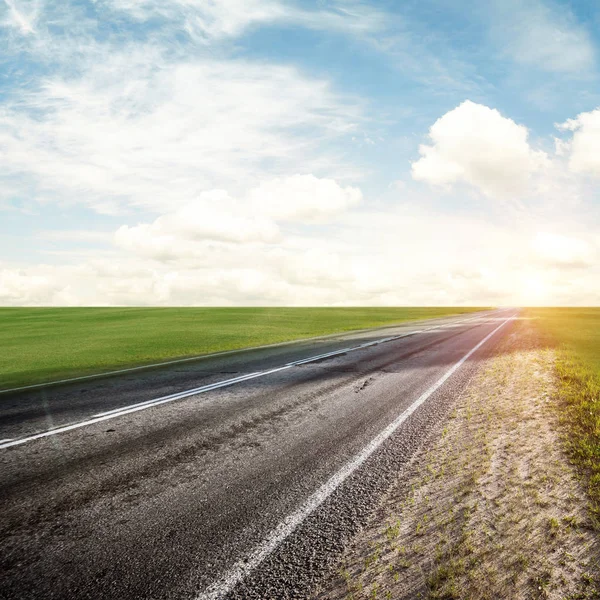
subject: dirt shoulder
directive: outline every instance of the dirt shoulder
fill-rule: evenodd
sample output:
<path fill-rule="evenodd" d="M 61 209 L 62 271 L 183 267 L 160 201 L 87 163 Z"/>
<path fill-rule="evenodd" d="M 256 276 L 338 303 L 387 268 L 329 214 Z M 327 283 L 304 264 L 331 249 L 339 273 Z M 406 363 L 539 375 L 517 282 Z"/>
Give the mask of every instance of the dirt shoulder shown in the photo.
<path fill-rule="evenodd" d="M 323 583 L 314 598 L 320 600 L 389 598 L 394 600 L 418 598 L 461 599 L 600 598 L 598 574 L 600 539 L 587 510 L 587 499 L 575 470 L 564 453 L 554 372 L 555 352 L 542 344 L 541 335 L 530 320 L 520 320 L 457 401 L 454 412 L 436 442 L 419 454 L 385 498 L 371 521 L 344 556 L 339 570 Z"/>

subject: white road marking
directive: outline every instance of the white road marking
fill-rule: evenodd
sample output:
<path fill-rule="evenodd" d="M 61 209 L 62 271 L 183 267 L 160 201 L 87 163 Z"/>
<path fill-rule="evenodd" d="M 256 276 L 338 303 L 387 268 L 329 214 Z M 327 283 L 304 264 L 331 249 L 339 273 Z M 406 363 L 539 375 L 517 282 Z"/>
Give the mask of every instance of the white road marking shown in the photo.
<path fill-rule="evenodd" d="M 231 386 L 249 380 L 262 377 L 297 366 L 313 362 L 369 347 L 422 333 L 440 329 L 440 325 L 432 325 L 431 327 L 409 332 L 395 336 L 380 339 L 295 361 L 286 364 L 269 370 L 256 372 L 191 389 L 165 396 L 148 400 L 97 414 L 91 418 L 80 422 L 58 427 L 24 437 L 0 441 L 0 450 L 24 444 L 28 442 L 56 435 L 136 412 L 160 405 L 217 389 Z M 450 324 L 462 323 L 480 319 L 490 320 L 485 316 L 477 316 Z"/>
<path fill-rule="evenodd" d="M 0 442 L 0 449 L 14 447 L 35 440 L 63 433 L 86 426 L 105 421 L 156 406 L 185 398 L 217 389 L 230 386 L 253 379 L 265 376 L 297 366 L 321 360 L 383 343 L 417 334 L 426 330 L 420 330 L 362 344 L 358 346 L 350 347 L 291 362 L 279 367 L 267 370 L 248 374 L 157 398 L 152 399 L 98 414 L 87 420 L 56 428 L 21 438 Z"/>
<path fill-rule="evenodd" d="M 407 409 L 370 442 L 361 452 L 345 465 L 303 503 L 298 509 L 283 520 L 246 559 L 238 562 L 224 575 L 198 596 L 195 600 L 220 600 L 255 569 L 313 512 L 350 476 L 435 392 L 484 344 L 514 316 L 505 320 L 474 347 L 433 385 L 426 391 Z"/>
<path fill-rule="evenodd" d="M 130 372 L 186 362 L 196 361 L 226 355 L 255 350 L 265 349 L 305 342 L 325 339 L 348 335 L 352 333 L 365 332 L 404 326 L 403 322 L 392 325 L 336 333 L 275 343 L 210 353 L 138 366 L 76 377 L 57 380 L 13 388 L 5 389 L 0 389 L 0 394 L 9 393 L 53 386 L 60 384 L 92 379 Z M 472 318 L 456 322 L 459 323 L 486 317 L 482 315 L 479 315 Z M 439 317 L 440 319 L 453 317 L 450 315 L 447 317 Z"/>

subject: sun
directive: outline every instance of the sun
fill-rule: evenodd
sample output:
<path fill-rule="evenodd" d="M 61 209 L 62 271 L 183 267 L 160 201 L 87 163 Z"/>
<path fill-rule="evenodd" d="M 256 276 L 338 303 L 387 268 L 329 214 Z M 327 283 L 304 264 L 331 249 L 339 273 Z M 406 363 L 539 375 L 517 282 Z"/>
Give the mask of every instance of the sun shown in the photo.
<path fill-rule="evenodd" d="M 548 299 L 549 292 L 547 283 L 541 275 L 536 273 L 530 273 L 524 279 L 522 289 L 522 304 L 531 306 L 544 305 Z"/>

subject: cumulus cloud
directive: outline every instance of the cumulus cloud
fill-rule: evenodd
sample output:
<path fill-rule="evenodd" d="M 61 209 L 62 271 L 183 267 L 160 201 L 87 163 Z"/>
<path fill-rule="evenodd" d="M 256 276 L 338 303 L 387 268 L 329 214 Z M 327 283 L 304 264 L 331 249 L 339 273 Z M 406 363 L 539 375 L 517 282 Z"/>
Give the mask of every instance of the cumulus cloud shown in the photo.
<path fill-rule="evenodd" d="M 77 302 L 76 298 L 70 292 L 70 283 L 59 281 L 49 273 L 42 272 L 38 269 L 18 269 L 2 268 L 0 272 L 0 305 L 17 305 L 21 306 L 38 305 L 69 305 Z"/>
<path fill-rule="evenodd" d="M 534 296 L 539 303 L 600 302 L 598 263 L 593 244 L 567 231 L 565 206 L 576 194 L 575 173 L 598 174 L 595 111 L 582 114 L 562 126 L 573 135 L 556 145 L 573 171 L 544 168 L 549 158 L 531 146 L 526 128 L 486 106 L 467 101 L 441 117 L 430 129 L 430 137 L 413 166 L 413 178 L 437 185 L 469 184 L 489 196 L 505 198 L 532 190 L 545 201 L 541 219 L 519 213 L 519 220 L 505 225 L 452 214 L 452 210 L 427 210 L 424 187 L 396 181 L 394 202 L 371 195 L 366 203 L 352 182 L 361 180 L 344 142 L 364 138 L 365 106 L 359 99 L 340 94 L 327 79 L 287 65 L 240 59 L 233 39 L 256 27 L 275 24 L 370 35 L 370 45 L 395 57 L 406 74 L 432 87 L 455 88 L 471 69 L 420 40 L 408 25 L 394 42 L 382 14 L 358 1 L 309 4 L 294 0 L 105 0 L 84 6 L 80 3 L 8 0 L 0 22 L 14 60 L 30 59 L 30 76 L 17 82 L 0 106 L 0 205 L 17 205 L 20 198 L 47 212 L 59 204 L 67 218 L 79 219 L 83 211 L 69 212 L 76 203 L 120 218 L 95 218 L 94 227 L 110 229 L 108 235 L 85 232 L 86 222 L 71 223 L 79 230 L 31 236 L 31 247 L 52 238 L 52 247 L 39 250 L 37 264 L 0 264 L 0 304 L 163 305 L 384 305 L 526 303 Z M 499 1 L 495 4 L 530 10 L 530 18 L 499 19 L 508 53 L 521 63 L 570 74 L 584 70 L 595 60 L 584 30 L 537 2 Z M 124 29 L 99 36 L 100 19 L 117 19 Z M 555 201 L 561 218 L 546 224 L 550 203 Z M 560 233 L 532 235 L 540 226 Z M 411 204 L 397 205 L 399 195 Z M 22 258 L 9 248 L 15 262 Z"/>
<path fill-rule="evenodd" d="M 600 178 L 600 107 L 592 111 L 581 113 L 575 118 L 557 125 L 560 130 L 573 132 L 572 139 L 567 142 L 559 141 L 562 152 L 569 155 L 569 169 L 575 173 L 588 174 Z"/>
<path fill-rule="evenodd" d="M 350 211 L 338 217 L 335 236 L 324 235 L 312 228 L 301 228 L 294 233 L 284 230 L 278 243 L 219 241 L 199 236 L 197 230 L 187 231 L 177 224 L 176 210 L 138 227 L 122 228 L 118 245 L 100 258 L 74 251 L 72 264 L 53 265 L 1 266 L 0 304 L 62 304 L 68 302 L 86 305 L 460 305 L 589 304 L 600 300 L 598 242 L 559 220 L 546 226 L 540 234 L 532 234 L 539 226 L 540 217 L 525 218 L 517 227 L 507 227 L 481 218 L 427 210 L 416 203 L 376 210 Z"/>
<path fill-rule="evenodd" d="M 145 223 L 134 226 L 122 226 L 116 231 L 114 241 L 120 247 L 150 257 L 169 260 L 176 257 L 197 254 L 193 242 L 211 241 L 236 243 L 240 244 L 256 242 L 271 243 L 279 241 L 281 237 L 278 225 L 268 218 L 260 215 L 248 213 L 223 190 L 214 190 L 209 192 L 201 193 L 197 199 L 159 217 L 151 223 Z"/>
<path fill-rule="evenodd" d="M 151 223 L 143 223 L 133 226 L 124 225 L 115 232 L 114 240 L 117 246 L 140 255 L 160 260 L 171 260 L 183 257 L 194 257 L 207 254 L 206 242 L 241 244 L 268 244 L 281 243 L 283 238 L 277 222 L 314 223 L 324 223 L 356 205 L 362 197 L 360 190 L 354 187 L 342 187 L 335 180 L 318 178 L 309 174 L 272 179 L 264 181 L 242 198 L 233 198 L 224 190 L 214 190 L 202 193 L 195 199 L 160 216 Z"/>
<path fill-rule="evenodd" d="M 323 222 L 359 204 L 362 198 L 362 193 L 358 188 L 349 186 L 345 187 L 340 186 L 335 180 L 324 178 L 318 178 L 313 175 L 296 175 L 284 178 L 277 178 L 263 182 L 249 193 L 248 198 L 252 208 L 277 220 L 313 223 Z"/>
<path fill-rule="evenodd" d="M 544 152 L 533 150 L 528 141 L 528 129 L 501 115 L 498 110 L 466 100 L 461 105 L 445 114 L 432 125 L 429 131 L 430 145 L 424 144 L 419 147 L 421 158 L 412 164 L 412 174 L 414 179 L 437 185 L 449 185 L 461 182 L 471 184 L 489 196 L 505 197 L 525 192 L 531 175 L 546 165 L 547 156 Z"/>

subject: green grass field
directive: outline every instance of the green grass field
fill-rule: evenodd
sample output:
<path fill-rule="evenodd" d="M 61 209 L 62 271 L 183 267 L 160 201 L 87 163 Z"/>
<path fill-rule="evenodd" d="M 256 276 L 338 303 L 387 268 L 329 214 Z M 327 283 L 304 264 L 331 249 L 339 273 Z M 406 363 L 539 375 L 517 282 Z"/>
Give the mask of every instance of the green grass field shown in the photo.
<path fill-rule="evenodd" d="M 537 318 L 544 331 L 551 335 L 562 347 L 566 351 L 591 370 L 597 372 L 600 376 L 600 308 L 533 308 L 525 310 L 525 315 Z"/>
<path fill-rule="evenodd" d="M 436 308 L 0 308 L 0 338 L 3 344 L 0 359 L 0 389 L 4 389 L 191 356 L 274 343 L 413 320 L 467 313 L 480 308 Z"/>
<path fill-rule="evenodd" d="M 588 488 L 592 513 L 596 519 L 596 524 L 600 529 L 600 308 L 536 308 L 525 311 L 524 316 L 536 318 L 540 327 L 559 348 L 557 369 L 560 385 L 559 391 L 564 410 L 562 416 L 567 427 L 566 446 L 572 458 L 581 468 Z"/>

